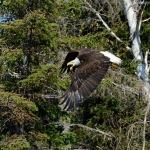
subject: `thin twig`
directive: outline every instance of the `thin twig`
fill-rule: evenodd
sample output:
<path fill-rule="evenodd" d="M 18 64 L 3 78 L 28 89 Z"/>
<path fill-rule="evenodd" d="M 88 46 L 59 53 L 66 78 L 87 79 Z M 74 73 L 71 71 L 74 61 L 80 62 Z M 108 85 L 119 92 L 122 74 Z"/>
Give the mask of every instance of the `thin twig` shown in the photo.
<path fill-rule="evenodd" d="M 146 134 L 146 130 L 147 118 L 150 108 L 150 89 L 149 91 L 150 85 L 147 83 L 145 83 L 144 91 L 145 93 L 145 100 L 148 102 L 145 114 L 143 124 L 143 146 L 142 150 L 145 150 L 145 146 L 146 140 L 145 138 Z"/>
<path fill-rule="evenodd" d="M 142 21 L 143 22 L 149 21 L 150 19 L 150 17 Z"/>
<path fill-rule="evenodd" d="M 135 95 L 139 95 L 139 93 L 134 89 L 130 87 L 122 85 L 119 85 L 113 82 L 111 83 L 117 87 L 122 88 L 120 89 L 124 90 L 134 93 Z"/>
<path fill-rule="evenodd" d="M 98 129 L 95 129 L 81 124 L 70 124 L 70 126 L 76 126 L 81 127 L 85 129 L 89 130 L 93 132 L 100 133 L 106 136 L 113 137 L 114 137 L 114 135 L 110 133 L 105 132 Z"/>
<path fill-rule="evenodd" d="M 111 35 L 114 37 L 120 42 L 125 43 L 112 31 L 111 30 L 111 29 L 102 18 L 99 12 L 98 12 L 85 0 L 85 2 L 88 6 L 88 9 L 87 7 L 83 7 L 90 10 L 94 13 L 96 14 L 96 15 L 106 28 L 109 32 L 110 30 Z M 128 46 L 126 46 L 126 49 L 130 50 L 132 49 Z"/>
<path fill-rule="evenodd" d="M 150 101 L 149 101 L 147 106 L 144 119 L 143 124 L 143 146 L 142 150 L 145 150 L 145 146 L 146 140 L 145 141 L 146 130 L 147 118 L 150 108 Z"/>
<path fill-rule="evenodd" d="M 76 126 L 81 127 L 92 132 L 94 132 L 102 134 L 105 136 L 111 137 L 115 137 L 112 133 L 108 133 L 100 130 L 99 129 L 95 129 L 81 124 L 72 124 L 64 122 L 55 122 L 53 123 L 49 123 L 52 124 L 61 125 L 65 128 L 63 129 L 67 132 L 62 132 L 64 133 L 69 132 L 71 126 Z M 49 125 L 48 123 L 47 125 Z"/>

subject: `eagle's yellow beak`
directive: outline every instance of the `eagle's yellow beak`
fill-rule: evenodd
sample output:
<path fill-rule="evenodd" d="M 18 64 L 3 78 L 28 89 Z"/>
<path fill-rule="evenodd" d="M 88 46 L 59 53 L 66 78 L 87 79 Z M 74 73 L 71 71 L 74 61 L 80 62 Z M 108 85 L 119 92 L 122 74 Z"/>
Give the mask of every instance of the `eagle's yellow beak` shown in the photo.
<path fill-rule="evenodd" d="M 70 66 L 70 70 L 73 70 L 73 62 L 69 62 L 68 61 L 67 66 Z"/>

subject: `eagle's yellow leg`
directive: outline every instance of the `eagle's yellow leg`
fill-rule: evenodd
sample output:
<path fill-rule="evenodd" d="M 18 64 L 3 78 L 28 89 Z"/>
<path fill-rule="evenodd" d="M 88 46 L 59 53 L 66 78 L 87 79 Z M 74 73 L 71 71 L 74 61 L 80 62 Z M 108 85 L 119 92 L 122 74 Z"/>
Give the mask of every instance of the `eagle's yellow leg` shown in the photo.
<path fill-rule="evenodd" d="M 112 63 L 112 67 L 116 69 L 117 67 L 118 69 L 118 65 L 114 63 Z"/>

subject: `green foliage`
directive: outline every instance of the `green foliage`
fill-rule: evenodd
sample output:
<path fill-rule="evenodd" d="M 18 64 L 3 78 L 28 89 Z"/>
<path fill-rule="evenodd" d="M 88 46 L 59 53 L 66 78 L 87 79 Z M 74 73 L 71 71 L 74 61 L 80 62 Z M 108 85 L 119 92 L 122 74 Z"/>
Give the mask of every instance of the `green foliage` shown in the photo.
<path fill-rule="evenodd" d="M 69 0 L 66 2 L 63 0 L 33 0 L 29 1 L 23 0 L 4 0 L 0 8 L 0 15 L 5 16 L 5 22 L 0 23 L 0 117 L 0 148 L 5 150 L 10 149 L 14 150 L 29 149 L 41 149 L 45 148 L 56 149 L 101 149 L 105 150 L 112 149 L 142 149 L 143 135 L 143 121 L 145 104 L 142 99 L 141 85 L 139 81 L 135 76 L 135 70 L 139 62 L 134 63 L 132 53 L 124 48 L 128 45 L 130 45 L 128 27 L 127 22 L 121 9 L 116 1 L 91 1 L 90 3 L 94 9 L 102 14 L 103 19 L 123 42 L 119 43 L 110 33 L 98 19 L 95 14 L 86 9 L 84 1 Z M 110 68 L 105 78 L 88 100 L 83 103 L 74 113 L 68 113 L 61 111 L 58 106 L 58 102 L 60 98 L 70 85 L 70 79 L 68 75 L 60 73 L 60 66 L 64 59 L 64 54 L 72 48 L 75 49 L 84 48 L 86 47 L 101 50 L 106 50 L 115 54 L 123 60 L 122 66 L 116 69 Z M 143 52 L 147 51 L 149 38 L 149 24 L 143 22 L 141 31 L 142 48 Z M 149 149 L 149 124 L 146 124 L 146 148 Z M 150 10 L 146 7 L 142 18 L 148 18 Z M 111 136 L 104 135 L 103 133 L 109 133 Z M 150 119 L 148 114 L 147 119 Z"/>
<path fill-rule="evenodd" d="M 56 135 L 58 136 L 54 139 L 51 139 L 51 143 L 53 146 L 54 147 L 58 149 L 63 149 L 61 148 L 66 149 L 70 148 L 71 145 L 69 144 L 75 144 L 76 142 L 76 138 L 74 137 L 76 137 L 75 133 L 71 132 L 68 132 L 68 133 L 61 135 Z"/>
<path fill-rule="evenodd" d="M 57 86 L 57 83 L 59 79 L 57 75 L 58 74 L 56 66 L 52 64 L 48 65 L 44 65 L 38 68 L 33 70 L 31 75 L 30 75 L 25 79 L 18 82 L 18 84 L 20 87 L 29 89 L 32 87 L 33 87 L 38 90 L 38 89 L 41 90 L 41 87 L 47 86 L 48 85 L 53 84 L 53 86 Z"/>
<path fill-rule="evenodd" d="M 21 50 L 19 49 L 14 49 L 16 50 L 12 49 L 13 50 L 9 49 L 6 48 L 2 53 L 1 56 L 2 59 L 1 60 L 2 62 L 1 67 L 3 67 L 3 69 L 8 69 L 7 71 L 10 70 L 14 71 L 14 68 L 17 64 L 18 66 L 18 62 L 21 58 L 22 61 L 23 57 L 23 54 Z M 4 64 L 6 65 L 4 66 L 3 63 Z M 7 67 L 8 68 L 4 67 L 7 66 Z"/>
<path fill-rule="evenodd" d="M 24 25 L 22 21 L 23 20 L 16 20 L 16 21 L 11 23 L 5 24 L 1 24 L 0 29 L 1 27 L 1 34 L 2 40 L 1 42 L 5 41 L 5 45 L 6 44 L 11 47 L 12 46 L 15 48 L 19 46 L 21 46 L 21 37 L 23 32 L 23 28 L 22 28 Z"/>
<path fill-rule="evenodd" d="M 30 11 L 38 10 L 39 12 L 50 13 L 50 12 L 52 8 L 52 1 L 48 0 L 47 2 L 47 0 L 39 1 L 34 0 L 30 1 L 20 0 L 15 0 L 15 2 L 12 0 L 3 0 L 3 2 L 2 6 L 0 10 L 1 14 L 5 15 L 9 12 L 10 13 L 14 16 L 15 19 L 22 19 L 27 12 Z"/>
<path fill-rule="evenodd" d="M 22 12 L 26 10 L 27 8 L 27 1 L 21 0 L 16 0 L 14 4 L 14 1 L 12 0 L 7 0 L 9 1 L 3 0 L 3 5 L 1 6 L 3 6 L 1 10 L 2 11 L 0 12 L 5 14 L 9 9 L 9 12 L 13 12 L 13 14 L 18 15 L 19 12 Z"/>
<path fill-rule="evenodd" d="M 29 31 L 33 32 L 31 34 L 33 42 L 32 40 L 32 46 L 45 45 L 45 46 L 50 44 L 50 42 L 53 38 L 54 36 L 55 35 L 51 34 L 51 31 L 53 30 L 50 23 L 47 20 L 44 14 L 38 13 L 38 11 L 34 11 L 34 12 L 27 14 L 24 18 L 24 23 L 25 29 L 24 27 L 25 34 L 23 35 L 24 39 L 28 31 Z"/>
<path fill-rule="evenodd" d="M 39 133 L 35 132 L 29 132 L 28 137 L 31 142 L 32 142 L 32 146 L 37 147 L 42 149 L 42 148 L 47 146 L 48 148 L 48 144 L 47 141 L 48 141 L 50 137 L 46 134 Z"/>
<path fill-rule="evenodd" d="M 16 135 L 9 137 L 5 137 L 0 143 L 1 146 L 0 147 L 2 150 L 11 150 L 9 149 L 14 150 L 29 150 L 30 149 L 30 145 L 28 141 L 27 141 L 25 137 L 21 136 L 17 136 Z"/>
<path fill-rule="evenodd" d="M 53 23 L 51 28 L 51 25 L 46 19 L 44 14 L 41 14 L 36 11 L 33 12 L 25 15 L 23 20 L 16 20 L 13 22 L 5 24 L 1 24 L 1 37 L 3 37 L 3 39 L 8 46 L 13 46 L 15 49 L 16 45 L 17 47 L 21 47 L 22 45 L 22 43 L 26 38 L 29 33 L 32 38 L 33 39 L 29 42 L 32 46 L 32 47 L 37 49 L 39 45 L 39 48 L 42 48 L 42 46 L 50 45 L 50 41 L 53 39 L 54 35 L 51 34 L 51 31 L 54 30 L 54 25 Z M 53 29 L 52 28 L 53 26 Z"/>
<path fill-rule="evenodd" d="M 31 101 L 24 99 L 26 98 L 20 97 L 22 95 L 18 95 L 14 93 L 6 92 L 1 92 L 0 95 L 1 99 L 1 103 L 4 104 L 5 102 L 5 104 L 9 102 L 7 100 L 11 99 L 11 101 L 13 101 L 20 107 L 26 108 L 32 111 L 37 111 L 38 109 L 35 104 Z"/>
<path fill-rule="evenodd" d="M 103 32 L 104 33 L 98 33 L 93 35 L 91 34 L 85 35 L 87 36 L 75 37 L 66 37 L 64 41 L 63 39 L 63 43 L 61 39 L 62 44 L 61 45 L 62 47 L 67 45 L 69 43 L 73 46 L 71 47 L 78 48 L 82 48 L 86 47 L 96 49 L 100 49 L 104 50 L 104 48 L 109 48 L 108 45 L 109 47 L 108 43 L 104 43 L 104 45 L 100 44 L 106 40 L 106 41 L 108 40 L 104 37 L 107 36 L 107 33 Z"/>

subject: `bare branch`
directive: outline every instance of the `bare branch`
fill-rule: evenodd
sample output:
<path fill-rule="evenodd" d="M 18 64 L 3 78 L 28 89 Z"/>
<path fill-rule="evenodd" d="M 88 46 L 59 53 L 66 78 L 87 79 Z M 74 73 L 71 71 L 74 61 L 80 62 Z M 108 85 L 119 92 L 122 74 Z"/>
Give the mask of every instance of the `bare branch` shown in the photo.
<path fill-rule="evenodd" d="M 146 130 L 147 118 L 150 108 L 150 100 L 147 105 L 147 106 L 144 119 L 143 124 L 143 146 L 142 150 L 145 150 L 145 146 L 146 140 L 145 138 L 146 134 Z"/>
<path fill-rule="evenodd" d="M 56 99 L 61 98 L 61 96 L 57 96 L 56 94 L 51 95 L 53 94 L 39 94 L 42 98 L 47 99 L 51 99 L 55 98 Z"/>
<path fill-rule="evenodd" d="M 130 127 L 128 131 L 127 138 L 128 145 L 127 146 L 127 150 L 128 150 L 132 149 L 130 148 L 132 144 L 132 140 L 134 140 L 135 132 L 134 131 L 134 127 L 135 129 L 138 124 L 143 124 L 143 121 L 141 120 L 137 122 L 134 122 L 134 123 L 130 125 Z"/>
<path fill-rule="evenodd" d="M 88 6 L 88 8 L 87 7 L 83 7 L 90 10 L 91 11 L 96 14 L 96 15 L 106 28 L 109 32 L 110 30 L 111 35 L 117 39 L 118 41 L 123 43 L 123 41 L 118 37 L 117 36 L 112 30 L 111 32 L 111 29 L 102 18 L 99 12 L 98 12 L 85 0 L 85 2 Z M 128 46 L 126 46 L 126 49 L 130 50 L 132 49 Z"/>
<path fill-rule="evenodd" d="M 108 133 L 100 130 L 99 129 L 95 129 L 84 125 L 82 124 L 72 124 L 64 122 L 57 122 L 53 123 L 49 123 L 51 124 L 55 124 L 62 125 L 64 127 L 64 131 L 62 132 L 63 134 L 69 132 L 70 131 L 70 127 L 75 126 L 83 128 L 92 132 L 97 132 L 95 133 L 103 134 L 105 136 L 111 137 L 115 137 L 112 133 Z"/>
<path fill-rule="evenodd" d="M 150 85 L 147 81 L 146 83 L 145 81 L 143 89 L 143 93 L 145 97 L 145 101 L 149 102 L 147 104 L 147 105 L 144 118 L 143 125 L 143 146 L 142 150 L 145 150 L 145 145 L 146 141 L 145 137 L 146 139 L 145 135 L 146 137 L 146 131 L 147 117 L 150 110 L 150 93 L 149 95 L 150 91 Z"/>
<path fill-rule="evenodd" d="M 70 124 L 70 126 L 76 126 L 81 127 L 87 130 L 98 133 L 105 135 L 106 136 L 113 137 L 115 136 L 111 133 L 109 133 L 99 130 L 100 129 L 95 129 L 81 124 Z"/>
<path fill-rule="evenodd" d="M 150 50 L 146 51 L 144 59 L 145 66 L 145 70 L 148 77 L 150 69 L 150 64 L 148 64 L 148 59 L 149 51 Z"/>
<path fill-rule="evenodd" d="M 116 86 L 125 91 L 128 91 L 135 94 L 135 95 L 139 95 L 138 91 L 137 91 L 134 89 L 130 87 L 123 85 L 119 85 L 113 82 L 111 83 Z"/>
<path fill-rule="evenodd" d="M 149 21 L 150 19 L 150 17 L 142 21 L 143 22 Z"/>

